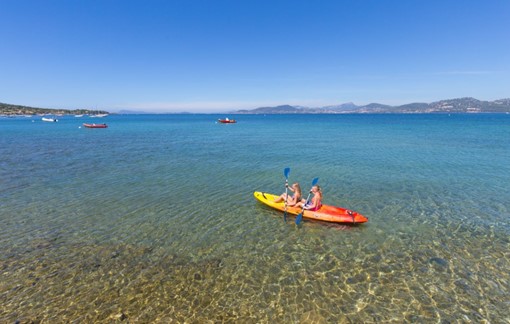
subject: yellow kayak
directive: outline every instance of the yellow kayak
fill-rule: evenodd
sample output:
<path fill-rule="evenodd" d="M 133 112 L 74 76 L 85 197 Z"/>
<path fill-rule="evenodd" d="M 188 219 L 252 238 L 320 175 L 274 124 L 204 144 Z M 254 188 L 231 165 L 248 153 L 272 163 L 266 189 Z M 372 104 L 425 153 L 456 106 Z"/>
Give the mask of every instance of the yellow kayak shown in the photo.
<path fill-rule="evenodd" d="M 319 210 L 315 211 L 304 210 L 303 217 L 310 219 L 339 223 L 350 223 L 355 224 L 368 222 L 368 218 L 354 211 L 340 207 L 327 205 L 323 205 Z M 279 196 L 262 192 L 254 192 L 254 197 L 265 205 L 281 211 L 285 211 L 285 206 L 284 202 L 273 202 Z M 302 212 L 302 208 L 287 206 L 287 212 L 290 214 L 297 215 Z"/>

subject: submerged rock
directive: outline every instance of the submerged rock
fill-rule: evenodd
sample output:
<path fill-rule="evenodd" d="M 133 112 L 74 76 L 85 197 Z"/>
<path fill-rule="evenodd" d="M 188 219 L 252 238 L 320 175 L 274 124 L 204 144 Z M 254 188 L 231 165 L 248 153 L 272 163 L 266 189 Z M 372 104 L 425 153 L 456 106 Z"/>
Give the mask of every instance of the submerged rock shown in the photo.
<path fill-rule="evenodd" d="M 448 266 L 448 261 L 444 259 L 438 257 L 434 257 L 429 259 L 429 263 L 437 270 L 441 270 L 442 271 L 447 270 Z"/>
<path fill-rule="evenodd" d="M 123 312 L 119 312 L 121 313 L 115 314 L 110 316 L 110 319 L 118 321 L 120 321 L 118 320 L 122 321 L 126 320 L 128 318 L 126 314 Z"/>

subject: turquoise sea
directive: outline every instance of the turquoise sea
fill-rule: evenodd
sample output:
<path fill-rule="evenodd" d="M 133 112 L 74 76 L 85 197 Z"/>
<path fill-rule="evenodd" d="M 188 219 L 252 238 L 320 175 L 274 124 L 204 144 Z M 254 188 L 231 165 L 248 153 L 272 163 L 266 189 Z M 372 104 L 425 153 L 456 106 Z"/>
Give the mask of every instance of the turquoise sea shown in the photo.
<path fill-rule="evenodd" d="M 45 123 L 38 117 L 0 118 L 0 323 L 43 323 L 67 322 L 192 323 L 510 323 L 510 115 L 484 114 L 390 115 L 181 115 L 112 115 L 102 119 L 61 117 L 59 123 Z M 305 220 L 298 228 L 290 216 L 285 223 L 282 214 L 255 201 L 253 191 L 284 192 L 284 167 L 291 167 L 289 182 L 299 181 L 306 191 L 314 177 L 319 177 L 326 203 L 356 210 L 369 218 L 369 223 L 357 226 L 330 224 Z M 79 126 L 84 122 L 107 122 L 108 129 L 87 129 Z M 217 124 L 217 118 L 237 118 L 238 124 Z"/>

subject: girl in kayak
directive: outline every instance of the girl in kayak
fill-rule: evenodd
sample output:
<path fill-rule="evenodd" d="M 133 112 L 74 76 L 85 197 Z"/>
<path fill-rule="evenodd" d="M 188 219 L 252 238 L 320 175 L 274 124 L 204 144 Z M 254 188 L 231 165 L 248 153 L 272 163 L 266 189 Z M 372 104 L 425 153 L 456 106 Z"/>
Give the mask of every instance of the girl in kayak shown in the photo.
<path fill-rule="evenodd" d="M 298 207 L 302 207 L 306 210 L 315 211 L 319 210 L 322 206 L 322 200 L 323 198 L 321 189 L 319 185 L 316 185 L 311 188 L 311 192 L 313 195 L 313 197 L 307 204 L 305 200 L 303 200 L 297 204 L 295 205 Z"/>
<path fill-rule="evenodd" d="M 290 190 L 294 193 L 293 195 L 289 195 L 285 193 L 282 194 L 273 201 L 276 202 L 281 202 L 285 200 L 287 200 L 287 205 L 290 206 L 294 206 L 298 204 L 301 201 L 302 197 L 301 189 L 299 183 L 295 183 L 288 187 L 289 191 Z"/>

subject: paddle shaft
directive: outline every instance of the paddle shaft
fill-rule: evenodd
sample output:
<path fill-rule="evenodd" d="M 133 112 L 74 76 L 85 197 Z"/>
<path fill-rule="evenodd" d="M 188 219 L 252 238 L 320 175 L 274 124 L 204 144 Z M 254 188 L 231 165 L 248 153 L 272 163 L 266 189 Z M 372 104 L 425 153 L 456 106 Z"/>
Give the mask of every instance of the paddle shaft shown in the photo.
<path fill-rule="evenodd" d="M 305 208 L 305 207 L 308 203 L 312 192 L 310 188 L 310 190 L 308 196 L 304 204 L 303 204 L 301 213 L 297 215 L 295 223 L 297 224 L 295 225 L 299 225 L 300 221 L 301 222 Z M 319 179 L 318 178 L 314 178 L 312 182 L 312 188 L 316 185 Z"/>
<path fill-rule="evenodd" d="M 285 205 L 284 212 L 284 221 L 286 221 L 287 213 L 287 207 L 288 189 L 288 178 L 290 171 L 290 167 L 289 169 L 288 167 L 284 169 L 284 175 L 286 180 L 285 181 L 285 198 L 284 207 Z"/>

